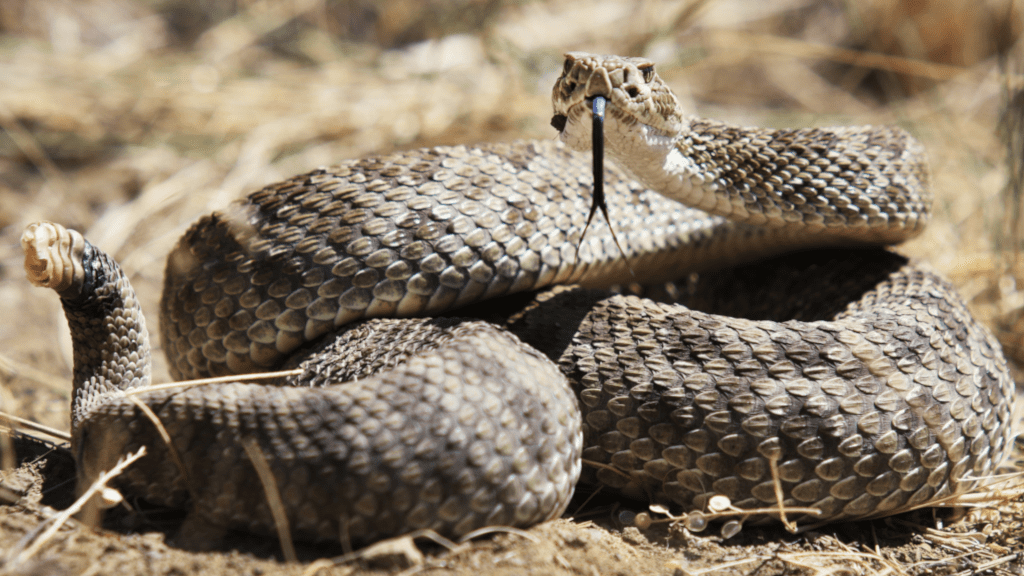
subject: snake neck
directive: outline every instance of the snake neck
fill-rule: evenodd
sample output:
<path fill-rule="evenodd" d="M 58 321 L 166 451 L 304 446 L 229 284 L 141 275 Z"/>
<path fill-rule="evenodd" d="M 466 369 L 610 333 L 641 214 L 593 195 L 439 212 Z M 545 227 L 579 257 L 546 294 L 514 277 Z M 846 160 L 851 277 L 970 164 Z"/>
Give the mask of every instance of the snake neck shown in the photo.
<path fill-rule="evenodd" d="M 73 370 L 72 431 L 108 394 L 148 385 L 151 380 L 151 352 L 146 324 L 136 293 L 118 264 L 108 255 L 88 242 L 78 232 L 68 231 L 59 225 L 46 223 L 31 225 L 21 240 L 26 254 L 26 269 L 32 282 L 39 286 L 53 288 L 59 294 L 73 341 Z"/>
<path fill-rule="evenodd" d="M 613 161 L 650 189 L 688 205 L 744 224 L 804 230 L 823 241 L 834 240 L 887 244 L 902 241 L 919 233 L 928 220 L 931 202 L 926 161 L 922 146 L 901 128 L 871 126 L 794 129 L 742 127 L 685 115 L 676 97 L 654 71 L 652 63 L 643 59 L 570 53 L 553 93 L 555 120 L 562 141 L 578 151 L 590 150 L 592 139 L 589 102 L 597 95 L 607 98 L 605 148 Z"/>

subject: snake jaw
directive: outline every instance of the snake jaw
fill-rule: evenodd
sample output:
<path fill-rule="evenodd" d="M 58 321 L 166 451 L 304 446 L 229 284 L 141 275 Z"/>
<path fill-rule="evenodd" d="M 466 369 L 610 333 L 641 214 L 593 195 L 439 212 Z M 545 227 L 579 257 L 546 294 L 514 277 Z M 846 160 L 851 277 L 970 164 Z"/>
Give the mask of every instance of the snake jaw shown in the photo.
<path fill-rule="evenodd" d="M 28 279 L 33 285 L 54 289 L 62 297 L 74 297 L 80 292 L 84 276 L 82 259 L 85 243 L 84 239 L 78 231 L 69 230 L 58 224 L 47 222 L 37 222 L 27 226 L 21 238 L 21 244 L 26 257 L 24 265 Z"/>

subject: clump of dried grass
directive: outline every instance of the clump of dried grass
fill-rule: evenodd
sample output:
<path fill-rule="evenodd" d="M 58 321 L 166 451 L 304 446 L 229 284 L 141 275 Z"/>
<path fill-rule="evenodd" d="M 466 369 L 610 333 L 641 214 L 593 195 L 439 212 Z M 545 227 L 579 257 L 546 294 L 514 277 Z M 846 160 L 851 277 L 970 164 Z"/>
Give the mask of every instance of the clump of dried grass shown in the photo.
<path fill-rule="evenodd" d="M 847 40 L 849 48 L 859 51 L 901 57 L 924 63 L 942 64 L 963 70 L 983 63 L 1011 50 L 1022 32 L 1022 6 L 1012 0 L 955 1 L 933 0 L 894 2 L 885 0 L 845 1 L 844 6 L 852 31 Z M 917 95 L 936 86 L 933 78 L 881 69 L 862 68 L 858 70 L 853 65 L 844 71 L 841 83 L 851 88 L 858 86 L 871 88 L 888 97 L 902 98 L 907 95 Z"/>

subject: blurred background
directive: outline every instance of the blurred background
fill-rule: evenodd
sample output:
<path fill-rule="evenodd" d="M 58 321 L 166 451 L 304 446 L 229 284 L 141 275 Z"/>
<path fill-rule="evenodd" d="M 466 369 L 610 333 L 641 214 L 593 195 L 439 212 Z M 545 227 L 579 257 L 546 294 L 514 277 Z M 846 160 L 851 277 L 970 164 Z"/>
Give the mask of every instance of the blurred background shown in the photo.
<path fill-rule="evenodd" d="M 931 157 L 937 216 L 925 234 L 899 250 L 928 261 L 958 285 L 978 315 L 996 330 L 1011 356 L 1024 359 L 1024 292 L 1020 291 L 1021 183 L 1024 160 L 1024 104 L 1020 42 L 1023 6 L 1008 0 L 418 0 L 3 0 L 0 4 L 0 402 L 2 409 L 66 429 L 70 384 L 70 345 L 57 299 L 25 281 L 18 239 L 25 224 L 43 218 L 76 228 L 123 263 L 140 293 L 155 335 L 164 260 L 172 244 L 196 218 L 268 183 L 344 159 L 399 148 L 554 136 L 549 97 L 566 50 L 647 56 L 693 113 L 738 123 L 786 126 L 883 123 L 901 125 L 923 140 Z M 158 341 L 156 381 L 168 379 Z"/>

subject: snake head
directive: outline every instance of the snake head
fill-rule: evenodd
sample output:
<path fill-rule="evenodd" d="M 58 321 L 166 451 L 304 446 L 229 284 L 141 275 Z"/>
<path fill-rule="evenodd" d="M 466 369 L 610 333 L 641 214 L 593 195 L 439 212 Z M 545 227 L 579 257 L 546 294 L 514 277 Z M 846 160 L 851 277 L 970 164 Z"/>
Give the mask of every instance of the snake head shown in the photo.
<path fill-rule="evenodd" d="M 560 139 L 576 151 L 591 150 L 591 103 L 596 96 L 606 97 L 609 134 L 608 145 L 614 157 L 617 148 L 636 145 L 625 139 L 640 137 L 674 140 L 682 130 L 684 122 L 677 99 L 655 70 L 653 62 L 643 58 L 597 55 L 579 52 L 566 53 L 563 70 L 553 89 L 552 98 L 554 113 L 552 124 L 560 133 Z"/>

